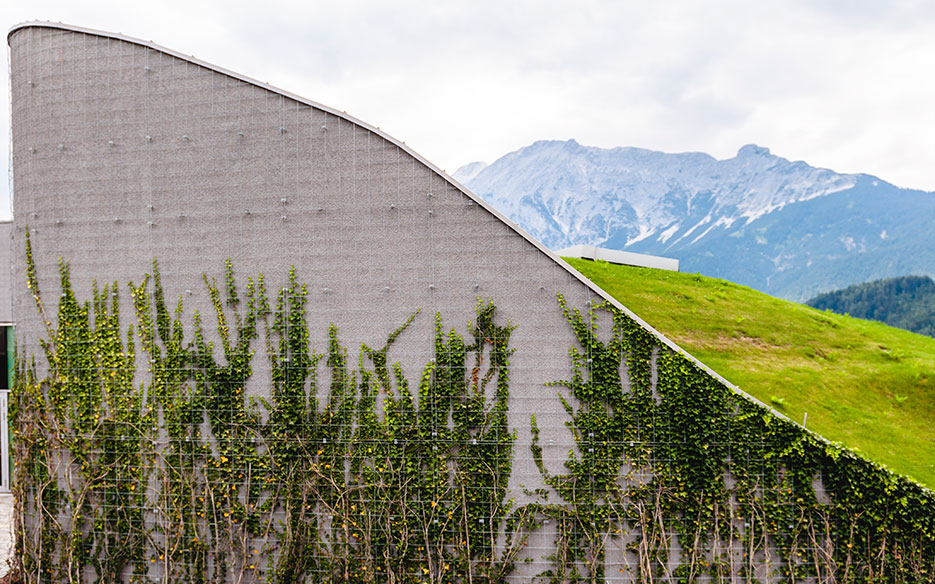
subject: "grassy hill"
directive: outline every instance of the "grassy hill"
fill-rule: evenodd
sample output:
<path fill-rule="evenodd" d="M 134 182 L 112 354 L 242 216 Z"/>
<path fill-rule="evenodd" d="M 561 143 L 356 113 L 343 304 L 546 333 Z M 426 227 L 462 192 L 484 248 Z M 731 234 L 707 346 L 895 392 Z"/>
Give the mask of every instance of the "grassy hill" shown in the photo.
<path fill-rule="evenodd" d="M 843 443 L 894 470 L 935 489 L 935 339 L 872 322 L 822 311 L 773 297 L 727 281 L 691 274 L 615 265 L 599 261 L 568 259 L 569 263 L 674 342 L 746 392 L 801 424 L 807 412 L 807 427 L 829 439 Z"/>

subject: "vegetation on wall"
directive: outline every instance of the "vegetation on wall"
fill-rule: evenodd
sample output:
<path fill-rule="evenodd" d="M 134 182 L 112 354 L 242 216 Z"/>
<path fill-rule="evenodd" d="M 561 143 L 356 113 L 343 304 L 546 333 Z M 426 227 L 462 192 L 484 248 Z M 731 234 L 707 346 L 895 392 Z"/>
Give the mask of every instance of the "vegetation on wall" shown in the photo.
<path fill-rule="evenodd" d="M 469 342 L 435 318 L 434 357 L 412 385 L 399 364 L 388 360 L 392 344 L 418 315 L 418 310 L 377 348 L 362 346 L 358 363 L 352 363 L 332 324 L 327 349 L 319 355 L 310 344 L 304 308 L 307 292 L 294 275 L 271 303 L 262 276 L 248 280 L 246 295 L 240 297 L 229 262 L 223 284 L 204 278 L 214 308 L 220 360 L 196 313 L 194 339 L 184 340 L 181 302 L 172 314 L 166 305 L 158 267 L 138 285 L 129 284 L 138 325 L 120 330 L 117 284 L 94 290 L 92 301 L 82 304 L 74 297 L 67 263 L 60 264 L 62 294 L 56 318 L 47 318 L 28 241 L 28 284 L 47 328 L 45 376 L 39 380 L 35 363 L 20 362 L 12 415 L 17 465 L 15 489 L 20 507 L 17 528 L 17 557 L 29 582 L 159 580 L 178 582 L 271 581 L 439 582 L 503 580 L 523 545 L 522 512 L 512 508 L 506 489 L 512 466 L 514 434 L 508 428 L 510 325 L 499 324 L 493 303 L 479 303 Z M 262 331 L 273 374 L 269 398 L 249 398 L 244 391 Z M 133 382 L 139 357 L 148 369 L 150 382 Z M 319 363 L 328 371 L 328 391 L 319 391 Z"/>
<path fill-rule="evenodd" d="M 935 373 L 935 340 L 877 323 L 821 311 L 770 296 L 735 283 L 694 274 L 618 265 L 606 262 L 568 258 L 570 264 L 660 332 L 742 390 L 820 434 L 841 443 L 900 473 L 935 489 Z"/>
<path fill-rule="evenodd" d="M 601 581 L 621 571 L 641 582 L 698 582 L 710 577 L 719 582 L 935 582 L 935 499 L 930 491 L 821 438 L 723 385 L 687 358 L 659 344 L 653 335 L 608 303 L 597 303 L 584 314 L 560 301 L 579 344 L 571 349 L 572 379 L 556 383 L 577 399 L 563 398 L 576 448 L 568 454 L 563 474 L 550 474 L 543 463 L 538 424 L 532 421 L 533 454 L 546 482 L 561 500 L 542 505 L 541 513 L 559 522 L 551 568 L 543 574 L 552 583 Z M 603 340 L 597 328 L 602 316 L 610 321 L 610 334 Z"/>
<path fill-rule="evenodd" d="M 325 348 L 312 346 L 305 310 L 307 291 L 294 271 L 273 299 L 262 276 L 249 278 L 242 294 L 228 261 L 223 283 L 204 277 L 213 312 L 210 318 L 194 313 L 193 334 L 186 340 L 182 304 L 169 310 L 157 264 L 139 284 L 129 284 L 136 323 L 121 329 L 118 285 L 96 286 L 87 303 L 74 297 L 68 263 L 60 262 L 61 296 L 54 316 L 43 300 L 27 233 L 27 280 L 45 329 L 43 364 L 20 358 L 11 417 L 15 428 L 18 560 L 29 582 L 87 581 L 274 582 L 502 582 L 511 577 L 549 582 L 595 582 L 621 575 L 641 582 L 739 579 L 744 582 L 855 581 L 932 581 L 935 568 L 935 515 L 931 493 L 803 430 L 726 388 L 609 304 L 594 304 L 584 313 L 558 298 L 575 338 L 569 378 L 551 384 L 565 408 L 573 447 L 560 470 L 543 456 L 542 435 L 556 436 L 562 428 L 542 428 L 531 418 L 531 453 L 543 481 L 518 504 L 509 490 L 517 436 L 509 422 L 512 324 L 502 324 L 492 302 L 479 302 L 467 340 L 435 314 L 433 357 L 417 380 L 407 380 L 402 364 L 391 360 L 393 345 L 420 314 L 417 310 L 378 346 L 362 345 L 355 364 L 332 324 Z M 271 384 L 264 395 L 247 395 L 259 351 L 267 355 Z M 552 539 L 545 553 L 527 546 L 533 537 Z"/>

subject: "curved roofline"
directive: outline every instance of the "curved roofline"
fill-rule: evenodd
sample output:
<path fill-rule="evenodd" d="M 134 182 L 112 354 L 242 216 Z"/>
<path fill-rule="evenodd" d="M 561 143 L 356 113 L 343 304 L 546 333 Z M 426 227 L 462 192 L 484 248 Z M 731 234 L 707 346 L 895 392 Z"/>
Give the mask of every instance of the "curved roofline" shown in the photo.
<path fill-rule="evenodd" d="M 50 28 L 81 33 L 128 42 L 158 51 L 216 72 L 259 87 L 329 113 L 366 129 L 385 139 L 410 155 L 457 188 L 479 205 L 504 223 L 567 271 L 593 292 L 622 311 L 659 339 L 665 345 L 688 358 L 713 377 L 744 397 L 772 411 L 777 415 L 790 421 L 795 422 L 742 390 L 711 369 L 658 331 L 605 291 L 592 282 L 519 226 L 451 176 L 405 144 L 376 127 L 341 111 L 274 86 L 160 45 L 118 33 L 114 33 L 56 22 L 28 21 L 12 26 L 7 36 L 8 43 L 15 32 L 27 28 Z"/>
<path fill-rule="evenodd" d="M 827 444 L 833 444 L 830 440 L 799 424 L 733 384 L 662 334 L 608 293 L 592 282 L 519 226 L 444 171 L 405 144 L 376 127 L 346 113 L 252 78 L 160 45 L 118 33 L 114 33 L 56 22 L 28 21 L 11 26 L 7 36 L 8 46 L 13 33 L 26 28 L 50 28 L 86 34 L 128 42 L 158 51 L 216 72 L 262 88 L 331 114 L 357 125 L 374 133 L 400 148 L 461 191 L 473 201 L 504 223 L 573 276 L 592 292 L 626 314 L 666 346 L 685 357 L 712 377 L 742 397 L 765 408 L 774 415 L 790 422 Z M 925 486 L 910 477 L 899 475 L 927 490 Z M 872 464 L 881 464 L 871 460 Z"/>

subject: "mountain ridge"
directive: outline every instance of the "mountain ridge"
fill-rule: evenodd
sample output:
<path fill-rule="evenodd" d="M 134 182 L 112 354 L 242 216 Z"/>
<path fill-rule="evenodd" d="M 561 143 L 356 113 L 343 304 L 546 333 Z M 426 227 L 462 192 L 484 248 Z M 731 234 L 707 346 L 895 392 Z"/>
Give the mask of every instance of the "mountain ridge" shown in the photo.
<path fill-rule="evenodd" d="M 601 148 L 581 145 L 576 140 L 542 140 L 507 154 L 487 166 L 472 166 L 470 175 L 459 169 L 454 176 L 553 250 L 581 243 L 679 258 L 684 270 L 730 279 L 785 298 L 800 300 L 860 281 L 850 278 L 853 271 L 865 280 L 914 273 L 935 274 L 935 252 L 924 252 L 911 263 L 912 271 L 897 273 L 885 267 L 899 261 L 879 257 L 882 250 L 918 248 L 927 230 L 903 230 L 901 220 L 912 221 L 921 211 L 935 213 L 935 193 L 899 188 L 872 175 L 838 173 L 774 155 L 767 148 L 751 144 L 741 147 L 735 157 L 720 160 L 701 152 L 672 154 L 633 147 Z M 860 257 L 884 265 L 877 271 L 860 265 Z M 836 272 L 829 277 L 818 269 L 824 266 Z"/>

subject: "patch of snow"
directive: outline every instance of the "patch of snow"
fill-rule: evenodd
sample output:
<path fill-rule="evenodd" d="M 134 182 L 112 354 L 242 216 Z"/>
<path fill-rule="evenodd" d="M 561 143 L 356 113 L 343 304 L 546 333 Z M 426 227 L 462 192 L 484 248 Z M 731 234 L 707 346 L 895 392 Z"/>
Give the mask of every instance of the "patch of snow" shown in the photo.
<path fill-rule="evenodd" d="M 694 232 L 698 228 L 706 224 L 711 221 L 711 215 L 708 215 L 701 220 L 696 224 L 690 228 L 677 239 L 676 242 L 683 240 Z"/>
<path fill-rule="evenodd" d="M 655 230 L 646 225 L 640 225 L 638 235 L 632 238 L 628 238 L 627 245 L 630 245 L 637 242 L 645 239 L 649 237 L 655 233 Z"/>
<path fill-rule="evenodd" d="M 661 233 L 658 239 L 661 243 L 665 243 L 677 232 L 680 227 L 680 224 L 675 224 Z"/>

